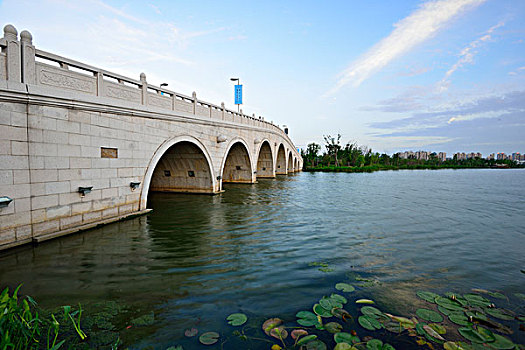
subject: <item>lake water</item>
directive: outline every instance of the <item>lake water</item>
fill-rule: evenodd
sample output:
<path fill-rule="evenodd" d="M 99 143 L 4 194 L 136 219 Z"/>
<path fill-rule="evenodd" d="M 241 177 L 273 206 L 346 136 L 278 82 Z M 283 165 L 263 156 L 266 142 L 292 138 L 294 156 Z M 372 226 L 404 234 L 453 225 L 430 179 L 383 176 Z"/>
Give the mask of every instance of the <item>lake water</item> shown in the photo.
<path fill-rule="evenodd" d="M 184 337 L 184 329 L 195 327 L 201 332 L 216 331 L 220 333 L 224 349 L 268 349 L 272 344 L 261 341 L 242 342 L 231 333 L 236 329 L 226 324 L 225 317 L 234 312 L 243 312 L 250 318 L 245 332 L 271 340 L 259 331 L 263 320 L 277 316 L 293 325 L 296 311 L 309 310 L 323 296 L 336 292 L 334 285 L 341 281 L 357 286 L 354 293 L 343 293 L 349 300 L 348 309 L 355 317 L 359 314 L 352 301 L 359 298 L 373 299 L 382 311 L 409 316 L 423 303 L 414 295 L 418 290 L 467 292 L 474 288 L 498 291 L 510 296 L 514 293 L 525 293 L 525 274 L 519 271 L 525 268 L 525 170 L 482 170 L 394 171 L 358 174 L 338 173 L 305 173 L 262 180 L 252 185 L 225 185 L 226 192 L 216 196 L 196 195 L 152 194 L 149 199 L 153 212 L 146 216 L 48 242 L 35 247 L 24 247 L 0 253 L 0 279 L 2 287 L 24 283 L 22 293 L 31 295 L 45 308 L 81 303 L 86 310 L 96 310 L 103 301 L 113 301 L 124 309 L 114 321 L 123 343 L 133 349 L 149 346 L 158 350 L 181 343 L 186 349 L 200 348 L 221 349 L 221 344 L 207 347 L 198 344 L 197 338 Z M 385 336 L 399 348 L 417 347 L 412 338 Z M 154 324 L 127 328 L 132 319 L 144 315 L 154 315 Z M 524 332 L 514 327 L 513 341 L 525 343 Z M 364 336 L 368 333 L 354 323 L 344 327 Z M 523 302 L 513 309 L 525 314 Z M 372 334 L 381 338 L 386 331 Z"/>

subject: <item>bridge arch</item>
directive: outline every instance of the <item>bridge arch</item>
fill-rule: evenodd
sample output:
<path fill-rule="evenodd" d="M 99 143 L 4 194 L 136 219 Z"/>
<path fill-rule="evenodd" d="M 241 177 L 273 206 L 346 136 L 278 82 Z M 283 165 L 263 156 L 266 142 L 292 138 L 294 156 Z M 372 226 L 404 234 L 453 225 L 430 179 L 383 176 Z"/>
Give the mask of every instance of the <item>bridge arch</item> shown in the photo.
<path fill-rule="evenodd" d="M 294 171 L 297 172 L 298 170 L 298 161 L 296 157 L 295 156 L 293 161 L 294 167 Z"/>
<path fill-rule="evenodd" d="M 269 141 L 265 139 L 262 141 L 258 151 L 257 158 L 257 178 L 271 178 L 275 177 L 273 155 Z"/>
<path fill-rule="evenodd" d="M 222 183 L 254 183 L 253 172 L 253 163 L 247 143 L 242 138 L 236 138 L 231 141 L 227 148 L 222 161 L 221 170 L 221 177 Z"/>
<path fill-rule="evenodd" d="M 285 148 L 283 144 L 280 144 L 278 148 L 276 159 L 276 174 L 282 174 L 287 175 L 286 160 Z"/>
<path fill-rule="evenodd" d="M 293 173 L 294 171 L 294 166 L 292 153 L 290 150 L 288 154 L 287 170 L 288 174 Z"/>
<path fill-rule="evenodd" d="M 149 164 L 144 178 L 144 182 L 140 199 L 140 210 L 147 209 L 147 199 L 150 191 L 173 192 L 202 193 L 214 193 L 218 192 L 218 183 L 215 178 L 212 165 L 211 158 L 205 146 L 197 139 L 191 136 L 178 136 L 163 142 L 155 152 Z"/>

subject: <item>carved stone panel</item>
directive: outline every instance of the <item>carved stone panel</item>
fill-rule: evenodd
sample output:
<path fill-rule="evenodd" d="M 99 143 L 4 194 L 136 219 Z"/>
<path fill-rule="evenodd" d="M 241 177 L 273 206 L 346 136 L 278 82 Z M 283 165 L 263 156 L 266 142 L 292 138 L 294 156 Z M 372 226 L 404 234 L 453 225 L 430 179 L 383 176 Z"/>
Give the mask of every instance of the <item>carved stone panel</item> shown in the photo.
<path fill-rule="evenodd" d="M 96 78 L 87 76 L 82 74 L 55 67 L 40 63 L 36 63 L 37 71 L 37 84 L 42 85 L 46 85 L 69 90 L 73 90 L 95 95 L 96 93 Z"/>
<path fill-rule="evenodd" d="M 177 100 L 175 104 L 175 106 L 176 110 L 181 111 L 183 111 L 189 113 L 193 113 L 193 107 L 192 103 L 180 100 Z"/>
<path fill-rule="evenodd" d="M 212 109 L 212 118 L 217 119 L 221 119 L 222 115 L 222 111 L 216 109 Z"/>
<path fill-rule="evenodd" d="M 209 108 L 206 107 L 201 105 L 197 105 L 196 108 L 196 113 L 197 115 L 205 117 L 209 117 L 210 116 L 210 112 Z"/>
<path fill-rule="evenodd" d="M 104 95 L 107 97 L 125 100 L 141 104 L 142 98 L 142 91 L 137 88 L 130 87 L 125 85 L 113 83 L 114 82 L 104 81 Z"/>
<path fill-rule="evenodd" d="M 148 105 L 169 109 L 171 110 L 172 106 L 172 102 L 170 97 L 169 96 L 160 95 L 153 93 L 147 93 L 149 94 L 148 99 Z"/>

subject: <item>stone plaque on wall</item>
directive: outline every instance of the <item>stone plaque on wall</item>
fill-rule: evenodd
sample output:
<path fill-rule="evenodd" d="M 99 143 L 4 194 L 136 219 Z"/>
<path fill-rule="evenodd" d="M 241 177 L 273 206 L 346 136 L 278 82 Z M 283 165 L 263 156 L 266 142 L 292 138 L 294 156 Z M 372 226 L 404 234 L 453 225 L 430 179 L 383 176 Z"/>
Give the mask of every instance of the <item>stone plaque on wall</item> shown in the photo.
<path fill-rule="evenodd" d="M 111 148 L 101 147 L 101 158 L 118 158 L 118 149 L 116 148 Z"/>

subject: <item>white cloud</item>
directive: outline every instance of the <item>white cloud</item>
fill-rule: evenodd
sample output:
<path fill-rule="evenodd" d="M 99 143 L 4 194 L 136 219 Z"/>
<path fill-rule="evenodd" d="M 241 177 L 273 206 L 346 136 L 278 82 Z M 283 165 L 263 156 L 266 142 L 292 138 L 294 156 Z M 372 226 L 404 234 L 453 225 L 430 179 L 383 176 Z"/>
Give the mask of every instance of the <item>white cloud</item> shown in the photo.
<path fill-rule="evenodd" d="M 466 64 L 470 64 L 474 62 L 474 57 L 477 53 L 476 49 L 485 42 L 491 39 L 493 31 L 505 24 L 501 22 L 492 27 L 479 38 L 473 41 L 460 52 L 459 56 L 459 60 L 446 72 L 444 77 L 438 84 L 438 90 L 442 92 L 446 90 L 450 84 L 450 76 L 457 70 L 462 67 Z"/>
<path fill-rule="evenodd" d="M 482 118 L 496 118 L 504 116 L 504 115 L 508 113 L 503 113 L 500 111 L 489 111 L 491 112 L 471 113 L 463 114 L 459 114 L 450 118 L 447 122 L 449 124 L 462 121 L 467 121 Z"/>
<path fill-rule="evenodd" d="M 379 137 L 373 137 L 372 140 L 379 142 L 386 148 L 391 149 L 419 149 L 431 146 L 432 145 L 438 145 L 448 143 L 453 141 L 456 139 L 452 138 L 443 136 L 393 136 L 383 135 Z"/>
<path fill-rule="evenodd" d="M 375 73 L 383 68 L 393 60 L 405 54 L 411 50 L 417 45 L 431 38 L 452 19 L 459 14 L 482 3 L 487 0 L 441 0 L 437 1 L 429 1 L 423 4 L 411 14 L 394 25 L 395 28 L 390 35 L 383 39 L 355 61 L 345 70 L 340 75 L 340 77 L 334 88 L 329 91 L 328 95 L 336 92 L 342 87 L 350 83 L 355 87 L 359 86 L 361 83 Z"/>
<path fill-rule="evenodd" d="M 508 73 L 510 75 L 517 75 L 524 71 L 525 71 L 525 66 L 521 66 L 523 67 L 520 67 L 515 70 Z"/>

